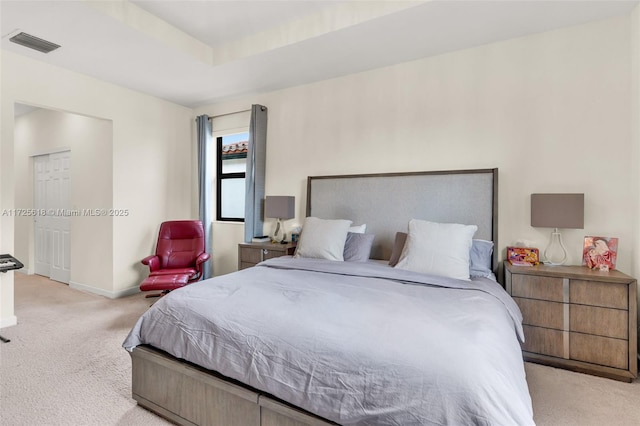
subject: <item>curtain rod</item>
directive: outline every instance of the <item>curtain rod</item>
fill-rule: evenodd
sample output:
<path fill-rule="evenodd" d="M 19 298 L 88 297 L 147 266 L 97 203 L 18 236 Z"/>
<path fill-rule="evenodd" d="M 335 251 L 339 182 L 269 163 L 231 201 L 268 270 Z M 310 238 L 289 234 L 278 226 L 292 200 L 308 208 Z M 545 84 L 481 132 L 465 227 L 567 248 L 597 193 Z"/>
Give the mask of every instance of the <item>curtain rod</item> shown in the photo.
<path fill-rule="evenodd" d="M 208 116 L 209 121 L 210 120 L 214 118 L 217 118 L 229 115 L 236 114 L 240 113 L 247 112 L 251 111 L 251 109 L 244 109 L 246 110 L 241 110 L 227 113 L 214 116 Z"/>

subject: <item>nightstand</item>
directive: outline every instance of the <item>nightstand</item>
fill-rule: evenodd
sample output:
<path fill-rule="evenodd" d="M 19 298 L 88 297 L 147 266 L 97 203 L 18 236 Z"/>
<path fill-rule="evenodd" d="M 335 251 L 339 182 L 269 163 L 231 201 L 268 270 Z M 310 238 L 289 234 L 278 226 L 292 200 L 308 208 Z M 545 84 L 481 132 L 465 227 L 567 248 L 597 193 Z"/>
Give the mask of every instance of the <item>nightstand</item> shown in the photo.
<path fill-rule="evenodd" d="M 240 270 L 254 266 L 258 263 L 267 259 L 289 255 L 293 255 L 295 253 L 296 243 L 291 243 L 281 244 L 266 242 L 268 243 L 240 243 L 238 246 L 238 270 Z"/>
<path fill-rule="evenodd" d="M 514 266 L 505 261 L 505 288 L 517 303 L 522 313 L 525 342 L 522 346 L 524 360 L 629 382 L 637 377 L 637 283 L 635 279 L 618 271 L 602 272 L 579 266 Z"/>

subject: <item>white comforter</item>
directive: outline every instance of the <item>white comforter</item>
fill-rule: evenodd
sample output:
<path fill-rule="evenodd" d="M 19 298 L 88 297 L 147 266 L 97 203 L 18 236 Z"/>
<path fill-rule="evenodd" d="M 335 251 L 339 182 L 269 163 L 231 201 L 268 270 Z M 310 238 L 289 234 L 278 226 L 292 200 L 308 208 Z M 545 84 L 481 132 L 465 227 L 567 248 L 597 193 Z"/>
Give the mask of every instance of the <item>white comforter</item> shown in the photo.
<path fill-rule="evenodd" d="M 140 318 L 122 345 L 132 351 L 137 345 L 148 344 L 266 392 L 318 415 L 344 425 L 413 425 L 450 424 L 533 425 L 532 410 L 518 338 L 522 334 L 520 310 L 498 284 L 485 278 L 468 282 L 419 274 L 373 263 L 340 262 L 282 257 L 264 262 L 256 267 L 189 285 L 162 298 Z"/>

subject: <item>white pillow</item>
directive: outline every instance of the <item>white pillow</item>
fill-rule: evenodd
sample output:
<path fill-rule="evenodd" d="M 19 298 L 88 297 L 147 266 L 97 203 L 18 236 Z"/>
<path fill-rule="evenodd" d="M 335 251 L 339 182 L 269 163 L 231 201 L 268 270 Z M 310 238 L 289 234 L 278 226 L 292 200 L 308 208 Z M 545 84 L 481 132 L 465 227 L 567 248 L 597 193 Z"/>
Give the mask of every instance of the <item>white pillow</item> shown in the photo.
<path fill-rule="evenodd" d="M 438 223 L 412 219 L 409 223 L 409 232 L 401 255 L 396 267 L 402 269 L 465 280 L 469 280 L 470 251 L 472 244 L 472 239 L 478 226 L 447 223 Z"/>
<path fill-rule="evenodd" d="M 354 233 L 365 233 L 366 231 L 366 224 L 361 224 L 363 225 L 352 226 L 349 228 L 349 232 Z"/>
<path fill-rule="evenodd" d="M 343 261 L 343 256 L 344 248 L 349 228 L 352 223 L 350 220 L 329 220 L 312 217 L 306 217 L 294 257 L 315 258 Z"/>

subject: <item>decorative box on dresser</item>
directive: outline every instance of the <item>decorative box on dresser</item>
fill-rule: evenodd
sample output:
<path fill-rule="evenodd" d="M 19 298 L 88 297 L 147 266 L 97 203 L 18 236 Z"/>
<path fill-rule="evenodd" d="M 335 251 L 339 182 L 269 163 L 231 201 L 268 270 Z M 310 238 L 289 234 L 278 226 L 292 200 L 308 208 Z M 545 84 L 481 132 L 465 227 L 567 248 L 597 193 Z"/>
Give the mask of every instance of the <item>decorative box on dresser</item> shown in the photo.
<path fill-rule="evenodd" d="M 293 255 L 295 253 L 296 243 L 290 243 L 282 244 L 266 242 L 267 243 L 240 243 L 238 246 L 238 270 L 252 267 L 261 262 L 268 259 L 278 257 L 289 255 Z"/>
<path fill-rule="evenodd" d="M 505 288 L 517 303 L 522 313 L 525 338 L 523 353 L 525 360 L 595 375 L 631 382 L 637 377 L 637 283 L 635 279 L 618 271 L 603 272 L 580 266 L 515 266 L 505 261 Z"/>

